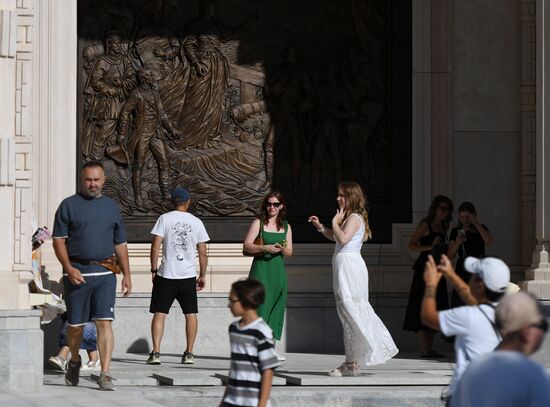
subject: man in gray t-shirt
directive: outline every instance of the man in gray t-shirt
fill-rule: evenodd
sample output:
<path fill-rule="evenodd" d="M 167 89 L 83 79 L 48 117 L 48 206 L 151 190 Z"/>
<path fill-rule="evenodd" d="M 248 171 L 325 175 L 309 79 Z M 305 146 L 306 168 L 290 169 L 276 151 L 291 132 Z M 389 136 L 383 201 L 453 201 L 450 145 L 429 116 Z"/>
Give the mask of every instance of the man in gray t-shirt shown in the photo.
<path fill-rule="evenodd" d="M 67 343 L 71 351 L 71 359 L 68 363 L 65 379 L 67 385 L 76 386 L 79 381 L 81 362 L 79 355 L 79 347 L 82 340 L 83 328 L 86 323 L 93 320 L 97 328 L 97 340 L 102 369 L 98 383 L 101 390 L 114 390 L 109 370 L 114 344 L 112 325 L 114 314 L 116 279 L 114 273 L 100 264 L 115 254 L 119 261 L 124 275 L 122 281 L 122 291 L 125 296 L 130 294 L 132 285 L 131 281 L 125 231 L 119 208 L 115 202 L 102 194 L 102 187 L 105 181 L 103 166 L 98 162 L 89 162 L 83 165 L 81 174 L 82 186 L 80 193 L 67 198 L 61 203 L 56 213 L 53 234 L 53 245 L 56 256 L 63 267 L 63 281 L 68 320 Z"/>

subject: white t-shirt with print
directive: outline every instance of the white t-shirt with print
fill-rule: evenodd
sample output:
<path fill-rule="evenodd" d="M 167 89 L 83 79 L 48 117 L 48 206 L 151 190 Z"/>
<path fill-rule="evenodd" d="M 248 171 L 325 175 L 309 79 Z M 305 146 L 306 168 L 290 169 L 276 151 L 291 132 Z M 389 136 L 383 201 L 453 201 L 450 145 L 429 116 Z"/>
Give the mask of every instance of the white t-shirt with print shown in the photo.
<path fill-rule="evenodd" d="M 155 225 L 151 231 L 151 234 L 159 236 L 163 238 L 162 261 L 157 274 L 164 278 L 171 279 L 182 279 L 196 277 L 195 261 L 197 252 L 197 244 L 208 241 L 209 237 L 202 221 L 190 213 L 175 210 L 162 215 L 158 219 Z"/>
<path fill-rule="evenodd" d="M 500 342 L 500 338 L 495 331 L 490 321 L 483 314 L 478 306 L 463 306 L 439 312 L 439 320 L 441 332 L 447 336 L 456 336 L 455 343 L 456 363 L 456 367 L 448 389 L 450 394 L 453 394 L 459 380 L 462 375 L 471 361 L 473 361 L 483 355 L 493 351 Z M 482 304 L 481 308 L 489 318 L 494 323 L 494 308 L 489 305 Z"/>

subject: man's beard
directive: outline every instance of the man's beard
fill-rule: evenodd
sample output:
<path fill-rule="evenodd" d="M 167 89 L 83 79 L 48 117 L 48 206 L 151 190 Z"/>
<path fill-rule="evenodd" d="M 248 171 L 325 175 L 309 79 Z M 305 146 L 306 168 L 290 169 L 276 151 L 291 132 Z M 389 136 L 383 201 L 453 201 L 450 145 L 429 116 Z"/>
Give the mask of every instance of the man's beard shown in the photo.
<path fill-rule="evenodd" d="M 89 198 L 95 198 L 101 195 L 102 189 L 103 188 L 98 188 L 94 191 L 89 190 L 85 188 L 82 188 L 81 193 L 84 197 Z"/>

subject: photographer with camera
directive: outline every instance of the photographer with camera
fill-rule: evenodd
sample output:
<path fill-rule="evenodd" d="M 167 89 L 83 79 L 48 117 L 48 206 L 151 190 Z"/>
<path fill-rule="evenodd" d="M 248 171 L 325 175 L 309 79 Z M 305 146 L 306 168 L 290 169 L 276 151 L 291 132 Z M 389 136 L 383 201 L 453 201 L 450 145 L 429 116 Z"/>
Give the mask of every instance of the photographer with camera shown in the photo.
<path fill-rule="evenodd" d="M 478 220 L 475 206 L 470 202 L 462 202 L 458 209 L 458 225 L 451 230 L 448 257 L 453 260 L 458 254 L 456 265 L 456 273 L 468 284 L 471 274 L 466 271 L 464 267 L 464 262 L 466 258 L 470 256 L 478 258 L 485 258 L 485 246 L 492 244 L 493 239 L 487 227 Z M 452 308 L 464 305 L 457 291 L 453 289 L 451 300 L 451 306 Z"/>
<path fill-rule="evenodd" d="M 441 263 L 437 264 L 432 256 L 428 256 L 428 260 L 425 265 L 424 280 L 426 286 L 421 311 L 421 318 L 423 323 L 431 328 L 439 331 L 448 336 L 455 336 L 456 368 L 449 386 L 442 396 L 449 406 L 449 401 L 461 376 L 471 361 L 494 350 L 502 339 L 494 322 L 496 304 L 506 292 L 510 279 L 510 271 L 508 267 L 502 260 L 492 257 L 481 259 L 471 257 L 465 258 L 464 269 L 473 275 L 468 285 L 456 274 L 447 256 L 443 255 Z M 464 300 L 469 305 L 438 312 L 436 305 L 436 288 L 444 275 L 452 283 Z"/>

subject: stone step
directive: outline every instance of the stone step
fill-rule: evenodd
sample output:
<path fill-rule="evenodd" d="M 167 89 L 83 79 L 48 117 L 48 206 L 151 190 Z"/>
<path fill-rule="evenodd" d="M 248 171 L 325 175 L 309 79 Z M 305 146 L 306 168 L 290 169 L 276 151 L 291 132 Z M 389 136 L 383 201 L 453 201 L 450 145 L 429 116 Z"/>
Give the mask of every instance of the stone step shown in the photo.
<path fill-rule="evenodd" d="M 288 384 L 286 378 L 275 375 L 272 382 L 272 386 L 284 386 Z M 222 381 L 223 385 L 226 385 L 229 379 L 229 377 L 227 373 L 216 373 L 215 376 L 216 377 L 220 379 Z"/>
<path fill-rule="evenodd" d="M 218 386 L 222 384 L 222 382 L 218 376 L 211 371 L 200 371 L 197 369 L 193 369 L 195 370 L 183 372 L 179 371 L 178 372 L 166 371 L 153 373 L 153 377 L 159 382 L 159 385 L 174 386 Z"/>
<path fill-rule="evenodd" d="M 286 380 L 287 385 L 310 386 L 435 386 L 448 385 L 453 371 L 384 371 L 377 372 L 362 372 L 360 376 L 354 377 L 331 377 L 325 372 L 276 372 L 275 376 Z"/>

